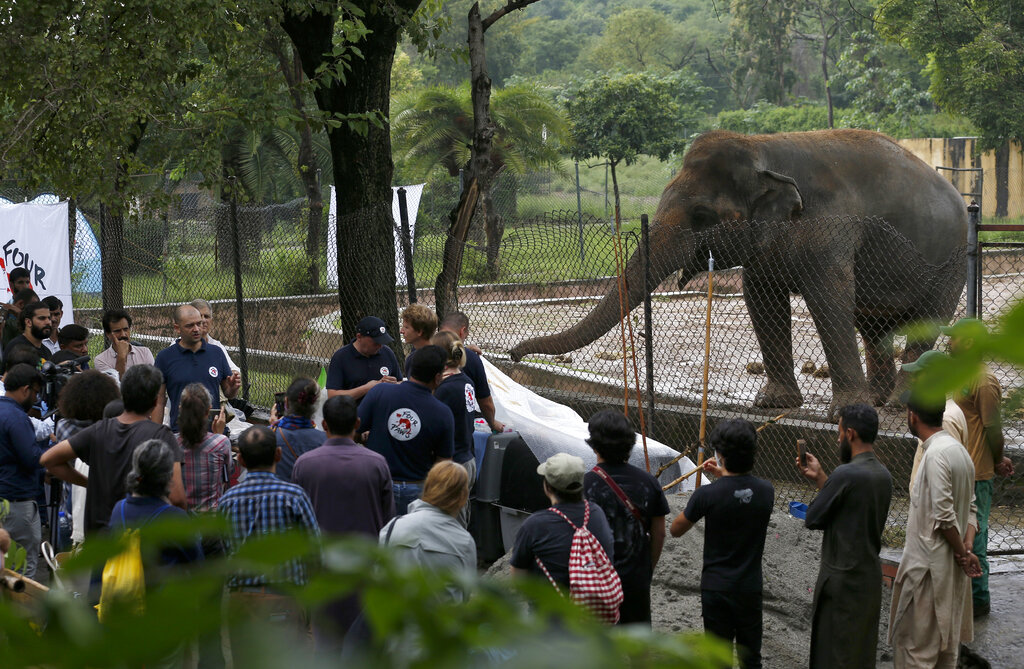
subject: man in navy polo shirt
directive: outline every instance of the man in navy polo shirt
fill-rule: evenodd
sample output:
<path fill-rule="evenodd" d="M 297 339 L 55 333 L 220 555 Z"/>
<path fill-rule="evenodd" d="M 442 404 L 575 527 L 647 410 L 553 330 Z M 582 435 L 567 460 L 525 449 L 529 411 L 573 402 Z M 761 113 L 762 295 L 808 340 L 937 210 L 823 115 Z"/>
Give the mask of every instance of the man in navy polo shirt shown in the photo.
<path fill-rule="evenodd" d="M 394 385 L 403 379 L 398 360 L 391 348 L 386 345 L 394 340 L 387 332 L 384 322 L 379 317 L 367 316 L 357 323 L 355 339 L 334 353 L 331 359 L 328 370 L 326 385 L 329 397 L 340 395 L 348 396 L 359 402 L 372 388 L 381 383 Z"/>
<path fill-rule="evenodd" d="M 505 428 L 504 424 L 495 419 L 495 407 L 487 380 L 486 372 L 478 352 L 467 346 L 466 350 L 466 363 L 462 371 L 472 381 L 476 394 L 477 407 L 473 417 L 483 417 L 494 432 L 503 432 Z M 439 331 L 447 331 L 456 335 L 465 343 L 469 327 L 469 318 L 462 312 L 456 311 L 446 315 L 438 327 Z"/>
<path fill-rule="evenodd" d="M 162 423 L 166 404 L 170 400 L 170 428 L 177 433 L 177 420 L 180 396 L 184 388 L 191 383 L 200 383 L 207 389 L 212 400 L 212 409 L 220 409 L 220 389 L 229 400 L 237 395 L 241 382 L 239 373 L 232 371 L 221 348 L 207 344 L 203 339 L 203 320 L 198 310 L 187 303 L 174 310 L 173 326 L 180 339 L 157 354 L 154 365 L 164 374 L 164 384 L 158 395 L 158 402 L 151 419 Z"/>
<path fill-rule="evenodd" d="M 409 379 L 399 384 L 379 384 L 370 389 L 359 407 L 358 414 L 367 447 L 385 457 L 391 473 L 397 514 L 404 515 L 410 502 L 420 497 L 423 483 L 431 467 L 438 461 L 452 459 L 454 451 L 454 419 L 450 409 L 431 394 L 439 384 L 448 356 L 439 346 L 429 345 L 415 351 L 410 362 Z"/>

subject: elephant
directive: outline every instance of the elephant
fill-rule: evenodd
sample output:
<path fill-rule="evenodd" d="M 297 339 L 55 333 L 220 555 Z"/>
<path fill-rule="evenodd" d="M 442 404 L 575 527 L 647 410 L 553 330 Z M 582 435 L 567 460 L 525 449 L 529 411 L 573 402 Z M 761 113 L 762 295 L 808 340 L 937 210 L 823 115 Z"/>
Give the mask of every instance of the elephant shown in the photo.
<path fill-rule="evenodd" d="M 967 213 L 964 199 L 949 181 L 891 139 L 876 132 L 846 129 L 759 135 L 714 131 L 696 137 L 685 156 L 682 168 L 662 193 L 650 230 L 652 287 L 679 269 L 681 283 L 706 269 L 710 252 L 718 269 L 742 266 L 743 296 L 762 356 L 767 380 L 753 401 L 756 408 L 798 408 L 804 401 L 795 376 L 791 326 L 791 294 L 802 295 L 818 332 L 830 370 L 833 395 L 830 414 L 843 405 L 858 402 L 880 404 L 893 398 L 899 383 L 893 355 L 893 333 L 899 327 L 921 319 L 950 320 L 966 280 Z M 591 343 L 618 323 L 620 316 L 619 292 L 613 288 L 581 322 L 560 333 L 526 339 L 509 351 L 514 362 L 531 353 L 562 354 Z M 625 266 L 627 313 L 643 301 L 645 248 L 641 246 Z M 902 358 L 907 363 L 935 344 L 934 339 L 909 342 Z M 858 348 L 857 332 L 865 343 L 867 378 Z"/>

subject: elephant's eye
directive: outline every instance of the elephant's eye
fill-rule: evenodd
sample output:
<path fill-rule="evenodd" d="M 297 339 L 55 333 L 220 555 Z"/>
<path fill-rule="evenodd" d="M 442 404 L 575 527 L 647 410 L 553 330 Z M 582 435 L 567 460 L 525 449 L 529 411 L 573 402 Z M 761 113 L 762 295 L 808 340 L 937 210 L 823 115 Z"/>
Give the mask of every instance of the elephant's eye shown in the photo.
<path fill-rule="evenodd" d="M 691 217 L 691 226 L 694 231 L 700 231 L 715 225 L 719 222 L 719 217 L 715 211 L 705 206 L 698 205 L 692 210 Z"/>

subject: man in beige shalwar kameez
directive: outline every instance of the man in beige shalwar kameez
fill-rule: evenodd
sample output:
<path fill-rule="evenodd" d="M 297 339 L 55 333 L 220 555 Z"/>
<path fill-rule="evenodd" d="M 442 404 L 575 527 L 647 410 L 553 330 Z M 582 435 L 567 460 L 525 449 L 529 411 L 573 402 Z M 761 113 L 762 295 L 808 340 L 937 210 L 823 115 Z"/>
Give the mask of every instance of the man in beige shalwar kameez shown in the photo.
<path fill-rule="evenodd" d="M 923 440 L 923 455 L 911 493 L 905 548 L 894 583 L 888 639 L 893 647 L 895 669 L 956 667 L 959 644 L 974 639 L 970 577 L 980 574 L 980 563 L 970 550 L 977 527 L 974 502 L 974 465 L 964 446 L 942 429 L 943 408 L 924 407 L 912 399 L 908 403 L 908 422 L 911 433 Z"/>

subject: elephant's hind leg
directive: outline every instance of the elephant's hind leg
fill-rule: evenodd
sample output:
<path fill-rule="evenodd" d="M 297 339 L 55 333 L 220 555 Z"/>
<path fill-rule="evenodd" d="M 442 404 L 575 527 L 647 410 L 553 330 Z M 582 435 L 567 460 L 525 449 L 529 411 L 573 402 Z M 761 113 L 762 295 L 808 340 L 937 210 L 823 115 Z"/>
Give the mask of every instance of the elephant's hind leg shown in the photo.
<path fill-rule="evenodd" d="M 861 333 L 865 345 L 866 365 L 869 391 L 872 401 L 876 406 L 880 406 L 888 402 L 896 387 L 897 376 L 893 354 L 893 334 L 884 334 L 875 329 L 862 329 Z"/>
<path fill-rule="evenodd" d="M 760 347 L 767 377 L 767 382 L 756 396 L 753 406 L 763 408 L 786 408 L 802 406 L 803 398 L 795 379 L 793 361 L 791 325 L 791 311 L 789 290 L 768 278 L 761 277 L 749 270 L 744 270 L 743 285 L 743 295 L 757 340 Z"/>

